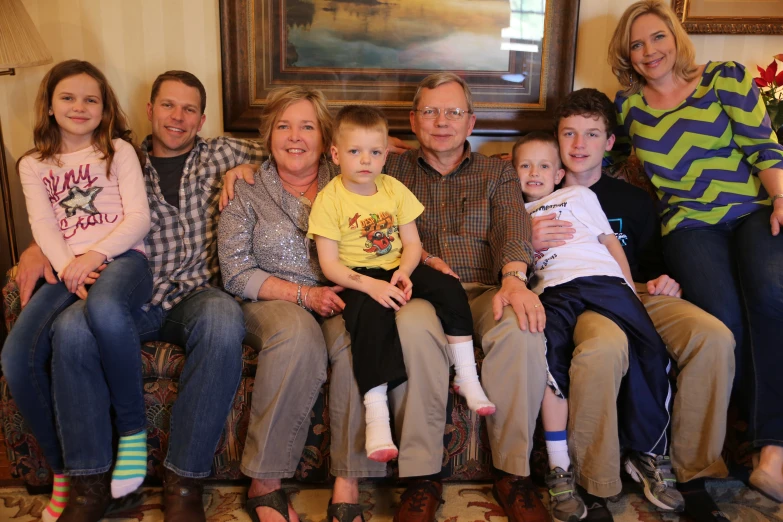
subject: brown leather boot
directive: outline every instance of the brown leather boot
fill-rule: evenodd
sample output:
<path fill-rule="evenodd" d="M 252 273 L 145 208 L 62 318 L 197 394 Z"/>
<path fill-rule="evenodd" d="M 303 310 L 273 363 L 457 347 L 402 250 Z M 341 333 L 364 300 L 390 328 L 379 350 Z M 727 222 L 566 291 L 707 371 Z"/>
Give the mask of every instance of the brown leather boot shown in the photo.
<path fill-rule="evenodd" d="M 58 520 L 62 522 L 97 522 L 102 519 L 111 499 L 110 489 L 111 471 L 101 474 L 70 477 L 70 487 L 68 503 Z"/>
<path fill-rule="evenodd" d="M 202 499 L 203 493 L 203 485 L 202 480 L 179 476 L 174 472 L 165 467 L 164 476 L 163 501 L 164 505 L 164 522 L 206 522 L 206 518 Z"/>

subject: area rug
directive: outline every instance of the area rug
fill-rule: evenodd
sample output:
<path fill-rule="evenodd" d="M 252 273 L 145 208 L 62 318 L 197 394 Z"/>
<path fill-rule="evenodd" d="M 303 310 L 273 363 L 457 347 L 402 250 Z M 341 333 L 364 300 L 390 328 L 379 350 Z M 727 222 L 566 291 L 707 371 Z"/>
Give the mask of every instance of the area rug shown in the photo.
<path fill-rule="evenodd" d="M 455 483 L 444 486 L 445 503 L 437 513 L 438 520 L 448 522 L 487 522 L 505 520 L 505 515 L 492 496 L 490 483 Z M 783 521 L 783 508 L 778 504 L 749 489 L 737 481 L 711 481 L 707 486 L 721 508 L 732 521 L 742 522 Z M 113 504 L 105 520 L 113 522 L 163 522 L 161 488 L 144 488 Z M 247 487 L 215 483 L 205 489 L 204 499 L 208 522 L 230 522 L 251 520 L 242 508 Z M 617 522 L 688 521 L 686 517 L 657 511 L 643 496 L 635 484 L 626 484 L 620 500 L 608 504 Z M 42 495 L 29 496 L 23 488 L 0 488 L 0 522 L 26 522 L 38 520 L 48 498 Z M 368 483 L 361 486 L 360 502 L 366 506 L 365 519 L 369 522 L 391 522 L 395 507 L 403 490 L 399 488 L 381 487 Z M 302 522 L 325 522 L 326 508 L 331 492 L 325 488 L 300 488 L 295 485 L 285 485 Z"/>

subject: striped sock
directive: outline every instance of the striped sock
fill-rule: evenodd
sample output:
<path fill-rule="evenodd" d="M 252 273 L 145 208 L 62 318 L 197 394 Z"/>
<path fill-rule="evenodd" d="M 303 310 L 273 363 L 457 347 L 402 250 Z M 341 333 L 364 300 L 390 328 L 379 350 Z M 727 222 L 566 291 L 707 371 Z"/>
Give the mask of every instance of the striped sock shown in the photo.
<path fill-rule="evenodd" d="M 119 498 L 136 490 L 143 483 L 147 469 L 147 438 L 146 429 L 133 435 L 120 437 L 118 453 L 111 481 L 111 490 L 113 498 Z"/>
<path fill-rule="evenodd" d="M 52 496 L 48 504 L 42 512 L 42 522 L 53 522 L 57 520 L 67 504 L 70 486 L 70 478 L 62 474 L 55 474 Z"/>

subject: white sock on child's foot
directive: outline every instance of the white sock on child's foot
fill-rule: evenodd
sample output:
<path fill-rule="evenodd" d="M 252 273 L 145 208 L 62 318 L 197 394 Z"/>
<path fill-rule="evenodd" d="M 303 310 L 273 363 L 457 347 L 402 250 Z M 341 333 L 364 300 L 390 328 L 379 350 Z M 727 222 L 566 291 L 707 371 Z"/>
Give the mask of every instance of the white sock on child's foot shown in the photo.
<path fill-rule="evenodd" d="M 552 432 L 544 432 L 550 470 L 560 467 L 563 471 L 567 471 L 570 467 L 571 463 L 568 451 L 567 440 L 567 430 Z"/>
<path fill-rule="evenodd" d="M 368 391 L 364 396 L 366 432 L 365 448 L 369 459 L 380 462 L 387 462 L 398 456 L 398 450 L 393 441 L 390 426 L 390 420 L 387 395 L 387 384 L 382 384 Z"/>
<path fill-rule="evenodd" d="M 468 407 L 480 415 L 489 415 L 494 413 L 496 409 L 495 405 L 488 399 L 481 385 L 477 374 L 472 341 L 473 340 L 447 345 L 450 358 L 455 368 L 456 375 L 454 381 L 455 391 L 466 399 Z"/>

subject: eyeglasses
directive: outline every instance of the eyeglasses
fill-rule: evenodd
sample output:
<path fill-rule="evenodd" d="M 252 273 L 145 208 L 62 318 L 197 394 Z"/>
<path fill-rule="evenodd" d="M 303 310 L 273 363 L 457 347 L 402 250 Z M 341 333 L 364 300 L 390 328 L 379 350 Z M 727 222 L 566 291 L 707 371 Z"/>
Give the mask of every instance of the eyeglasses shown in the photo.
<path fill-rule="evenodd" d="M 473 112 L 459 108 L 446 108 L 442 110 L 445 118 L 451 120 L 461 120 L 465 114 L 470 114 Z M 421 109 L 413 111 L 420 113 L 423 119 L 435 119 L 441 114 L 441 109 L 434 107 L 426 107 L 426 106 Z"/>

